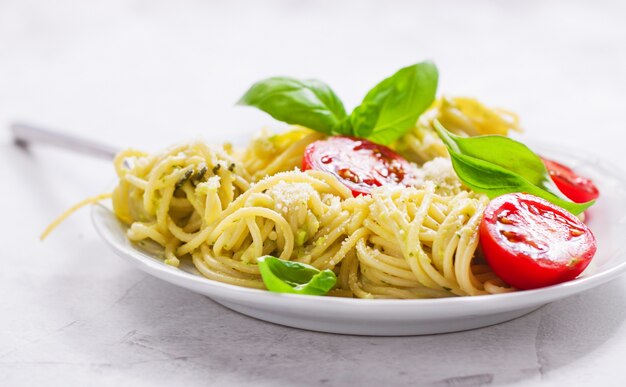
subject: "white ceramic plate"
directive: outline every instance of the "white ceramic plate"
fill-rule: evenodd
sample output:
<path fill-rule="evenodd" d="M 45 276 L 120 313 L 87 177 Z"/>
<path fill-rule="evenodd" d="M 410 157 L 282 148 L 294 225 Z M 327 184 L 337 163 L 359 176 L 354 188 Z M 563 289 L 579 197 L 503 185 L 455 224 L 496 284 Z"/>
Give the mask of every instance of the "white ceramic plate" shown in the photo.
<path fill-rule="evenodd" d="M 125 233 L 126 229 L 106 207 L 94 205 L 92 213 L 93 222 L 100 235 L 116 253 L 140 269 L 163 280 L 202 294 L 231 309 L 259 319 L 296 328 L 344 334 L 390 336 L 432 334 L 472 329 L 499 323 L 522 316 L 546 304 L 595 287 L 614 278 L 626 270 L 626 253 L 622 239 L 626 232 L 626 176 L 617 168 L 592 157 L 582 155 L 578 152 L 558 150 L 558 146 L 532 146 L 540 153 L 567 164 L 595 181 L 601 192 L 601 197 L 588 213 L 587 222 L 596 235 L 598 242 L 598 252 L 587 270 L 576 280 L 542 289 L 487 296 L 416 300 L 369 300 L 281 294 L 235 286 L 210 280 L 200 276 L 192 265 L 174 268 L 163 263 L 161 259 L 145 252 L 127 240 Z"/>

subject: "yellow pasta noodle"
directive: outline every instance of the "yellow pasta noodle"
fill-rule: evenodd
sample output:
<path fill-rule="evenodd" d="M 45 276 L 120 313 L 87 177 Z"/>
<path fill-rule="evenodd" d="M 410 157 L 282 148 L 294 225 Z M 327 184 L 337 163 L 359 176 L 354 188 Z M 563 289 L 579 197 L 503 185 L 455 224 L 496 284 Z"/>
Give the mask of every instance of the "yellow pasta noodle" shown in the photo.
<path fill-rule="evenodd" d="M 489 108 L 474 98 L 460 97 L 445 97 L 436 101 L 426 113 L 422 114 L 415 127 L 408 131 L 393 147 L 409 160 L 421 164 L 438 157 L 447 157 L 447 151 L 445 146 L 433 129 L 432 124 L 435 119 L 439 120 L 448 130 L 459 135 L 467 136 L 488 135 L 493 134 L 506 135 L 511 131 L 522 131 L 517 114 L 504 109 L 496 108 Z"/>
<path fill-rule="evenodd" d="M 356 197 L 332 175 L 323 172 L 299 170 L 304 147 L 323 136 L 302 127 L 277 137 L 266 134 L 253 141 L 252 145 L 240 153 L 198 142 L 176 146 L 152 155 L 133 150 L 124 151 L 114 160 L 119 182 L 112 195 L 114 210 L 118 218 L 128 225 L 128 238 L 133 241 L 151 240 L 162 246 L 166 263 L 177 267 L 183 259 L 191 260 L 200 274 L 210 279 L 236 285 L 261 289 L 265 287 L 256 264 L 259 257 L 270 254 L 280 258 L 309 264 L 319 269 L 332 269 L 338 276 L 337 286 L 329 295 L 365 298 L 426 298 L 500 293 L 511 290 L 488 269 L 477 252 L 479 224 L 488 201 L 486 197 L 466 190 L 454 175 L 447 159 L 432 160 L 423 166 L 416 186 L 409 188 L 378 187 L 369 195 Z"/>

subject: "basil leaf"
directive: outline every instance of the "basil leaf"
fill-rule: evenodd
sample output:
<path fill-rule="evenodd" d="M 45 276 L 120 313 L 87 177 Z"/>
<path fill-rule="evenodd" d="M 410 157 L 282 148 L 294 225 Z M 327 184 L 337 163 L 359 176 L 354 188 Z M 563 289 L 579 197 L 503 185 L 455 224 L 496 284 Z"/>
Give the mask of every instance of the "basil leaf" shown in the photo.
<path fill-rule="evenodd" d="M 265 256 L 257 259 L 258 265 L 264 282 L 268 290 L 275 292 L 310 295 L 325 295 L 335 286 L 337 279 L 333 271 L 328 269 L 321 271 L 312 266 L 301 263 L 282 260 L 271 256 Z"/>
<path fill-rule="evenodd" d="M 575 214 L 579 214 L 592 205 L 594 201 L 579 204 L 571 201 L 563 195 L 552 181 L 545 166 L 539 157 L 526 146 L 508 137 L 498 136 L 459 137 L 446 130 L 436 119 L 433 126 L 448 149 L 455 172 L 462 182 L 474 191 L 485 193 L 488 197 L 493 198 L 507 193 L 520 192 L 528 193 L 545 199 Z"/>
<path fill-rule="evenodd" d="M 244 95 L 237 104 L 256 107 L 269 114 L 276 119 L 290 124 L 299 125 L 327 134 L 334 134 L 334 130 L 347 115 L 342 102 L 329 86 L 319 80 L 301 80 L 285 77 L 273 77 L 255 83 Z"/>
<path fill-rule="evenodd" d="M 495 135 L 486 136 L 462 137 L 454 134 L 446 130 L 438 120 L 434 124 L 439 130 L 439 134 L 446 145 L 452 148 L 455 152 L 481 159 L 509 170 L 521 176 L 533 184 L 561 198 L 566 199 L 551 178 L 542 160 L 529 148 L 525 145 L 508 137 Z"/>
<path fill-rule="evenodd" d="M 464 184 L 475 191 L 484 193 L 491 198 L 495 198 L 504 194 L 515 192 L 522 192 L 541 197 L 560 207 L 565 209 L 574 214 L 582 213 L 586 209 L 594 203 L 592 202 L 578 204 L 562 198 L 537 186 L 530 183 L 519 175 L 499 166 L 455 152 L 450 152 L 453 166 L 458 176 L 460 177 Z"/>
<path fill-rule="evenodd" d="M 415 125 L 418 118 L 434 102 L 438 81 L 438 72 L 436 66 L 430 62 L 424 62 L 403 68 L 390 77 L 385 79 L 368 92 L 361 105 L 354 110 L 350 117 L 354 136 L 365 138 L 375 142 L 386 145 L 399 138 Z"/>

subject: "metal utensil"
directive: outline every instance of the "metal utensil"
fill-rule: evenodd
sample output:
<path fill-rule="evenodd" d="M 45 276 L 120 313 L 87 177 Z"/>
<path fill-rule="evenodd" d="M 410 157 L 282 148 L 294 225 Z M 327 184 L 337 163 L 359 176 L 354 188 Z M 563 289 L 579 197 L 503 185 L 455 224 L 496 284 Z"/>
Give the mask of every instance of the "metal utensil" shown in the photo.
<path fill-rule="evenodd" d="M 11 123 L 11 130 L 13 134 L 14 142 L 19 146 L 24 147 L 28 147 L 33 144 L 43 144 L 50 145 L 80 153 L 109 160 L 113 159 L 120 150 L 116 147 L 96 142 L 83 138 L 58 131 L 39 127 L 23 123 Z"/>

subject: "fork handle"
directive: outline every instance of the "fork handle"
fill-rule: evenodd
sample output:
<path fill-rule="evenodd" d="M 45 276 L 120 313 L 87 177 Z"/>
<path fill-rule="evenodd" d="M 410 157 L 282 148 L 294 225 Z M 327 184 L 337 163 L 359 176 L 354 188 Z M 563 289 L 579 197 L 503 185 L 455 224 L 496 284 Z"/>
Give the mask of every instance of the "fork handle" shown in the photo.
<path fill-rule="evenodd" d="M 20 146 L 27 147 L 33 144 L 43 144 L 50 145 L 83 154 L 110 160 L 119 152 L 118 148 L 112 146 L 54 130 L 39 127 L 28 124 L 15 122 L 11 125 L 11 129 L 15 143 Z"/>

